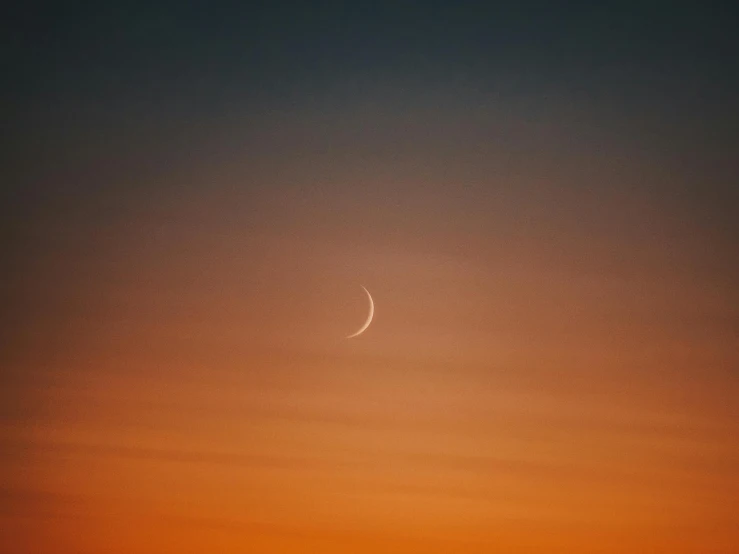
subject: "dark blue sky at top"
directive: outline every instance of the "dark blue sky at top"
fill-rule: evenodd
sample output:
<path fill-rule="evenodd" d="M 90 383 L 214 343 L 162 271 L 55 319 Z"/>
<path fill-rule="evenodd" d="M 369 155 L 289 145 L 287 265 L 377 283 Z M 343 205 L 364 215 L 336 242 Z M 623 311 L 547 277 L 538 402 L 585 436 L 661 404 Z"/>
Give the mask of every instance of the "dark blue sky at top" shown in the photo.
<path fill-rule="evenodd" d="M 259 6 L 249 2 L 211 4 L 170 2 L 136 5 L 103 1 L 83 8 L 61 2 L 49 7 L 39 3 L 9 16 L 6 40 L 12 86 L 17 95 L 38 98 L 111 86 L 132 87 L 145 85 L 161 91 L 184 86 L 183 94 L 197 89 L 198 83 L 219 90 L 237 89 L 239 93 L 266 91 L 274 93 L 328 81 L 358 72 L 407 74 L 425 78 L 461 78 L 484 82 L 496 79 L 502 71 L 530 79 L 585 85 L 621 72 L 651 73 L 674 83 L 684 77 L 704 80 L 707 86 L 735 86 L 737 63 L 736 17 L 727 3 L 647 3 L 646 7 L 633 3 L 506 3 L 428 2 L 269 2 Z"/>
<path fill-rule="evenodd" d="M 482 95 L 497 93 L 523 97 L 558 95 L 577 105 L 632 123 L 622 132 L 655 136 L 655 148 L 669 149 L 674 160 L 693 158 L 681 171 L 706 176 L 690 180 L 684 193 L 702 209 L 714 212 L 726 231 L 736 233 L 730 206 L 737 196 L 733 184 L 739 175 L 734 157 L 739 135 L 739 41 L 736 30 L 739 19 L 731 3 L 635 2 L 559 2 L 497 3 L 424 1 L 418 2 L 234 2 L 227 3 L 161 2 L 38 3 L 16 6 L 6 15 L 4 49 L 7 84 L 2 94 L 16 163 L 9 184 L 27 204 L 44 195 L 48 182 L 37 170 L 70 143 L 99 143 L 126 132 L 166 125 L 172 136 L 188 136 L 199 120 L 222 117 L 267 103 L 301 106 L 326 95 L 332 86 L 356 79 L 366 83 L 410 83 L 408 102 L 413 103 L 413 91 L 455 86 Z M 332 101 L 351 101 L 336 95 Z"/>

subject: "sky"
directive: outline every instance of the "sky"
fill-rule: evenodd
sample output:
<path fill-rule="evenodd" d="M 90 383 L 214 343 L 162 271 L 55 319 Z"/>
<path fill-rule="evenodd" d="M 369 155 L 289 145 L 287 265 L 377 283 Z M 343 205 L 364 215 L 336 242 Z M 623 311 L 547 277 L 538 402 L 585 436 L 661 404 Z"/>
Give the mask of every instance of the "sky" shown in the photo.
<path fill-rule="evenodd" d="M 83 7 L 50 3 L 16 7 L 6 18 L 2 115 L 8 129 L 2 191 L 3 260 L 0 379 L 0 553 L 452 553 L 734 553 L 739 547 L 736 500 L 739 496 L 739 164 L 739 47 L 737 14 L 725 4 L 489 3 L 427 1 L 354 3 L 106 3 Z M 346 341 L 368 317 L 363 285 L 374 297 L 375 318 L 364 334 Z"/>

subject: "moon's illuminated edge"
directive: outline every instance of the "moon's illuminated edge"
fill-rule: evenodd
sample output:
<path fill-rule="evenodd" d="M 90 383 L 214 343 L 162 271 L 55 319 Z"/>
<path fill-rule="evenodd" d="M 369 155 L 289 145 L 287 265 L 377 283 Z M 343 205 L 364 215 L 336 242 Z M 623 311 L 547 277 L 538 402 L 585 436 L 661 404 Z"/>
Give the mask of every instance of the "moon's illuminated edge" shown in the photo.
<path fill-rule="evenodd" d="M 370 293 L 364 286 L 360 285 L 367 295 L 370 304 L 370 308 L 368 316 L 365 322 L 361 328 L 356 332 L 346 337 L 347 339 L 356 337 L 360 335 L 368 328 L 372 321 L 374 313 L 374 303 Z"/>

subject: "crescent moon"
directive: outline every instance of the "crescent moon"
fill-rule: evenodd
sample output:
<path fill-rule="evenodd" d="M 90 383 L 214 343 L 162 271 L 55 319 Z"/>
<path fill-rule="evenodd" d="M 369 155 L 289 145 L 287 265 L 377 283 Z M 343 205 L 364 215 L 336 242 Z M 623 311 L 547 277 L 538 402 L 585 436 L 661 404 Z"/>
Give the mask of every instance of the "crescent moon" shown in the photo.
<path fill-rule="evenodd" d="M 372 298 L 369 292 L 365 287 L 360 285 L 366 294 L 368 298 L 369 302 L 369 312 L 368 316 L 366 320 L 360 329 L 356 332 L 346 337 L 347 339 L 356 337 L 360 335 L 368 328 L 372 321 L 374 313 L 374 303 Z"/>

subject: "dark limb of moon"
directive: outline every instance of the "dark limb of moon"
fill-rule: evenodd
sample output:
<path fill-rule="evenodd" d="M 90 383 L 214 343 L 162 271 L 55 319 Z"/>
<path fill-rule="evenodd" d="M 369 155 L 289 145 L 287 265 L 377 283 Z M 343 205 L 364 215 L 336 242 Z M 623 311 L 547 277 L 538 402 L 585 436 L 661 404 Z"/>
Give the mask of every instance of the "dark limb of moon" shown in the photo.
<path fill-rule="evenodd" d="M 352 338 L 356 337 L 360 335 L 368 328 L 372 321 L 374 313 L 374 303 L 372 298 L 368 290 L 363 286 L 362 288 L 365 292 L 368 298 L 369 302 L 369 313 L 367 319 L 359 330 L 352 334 L 347 336 L 346 338 Z"/>

